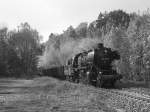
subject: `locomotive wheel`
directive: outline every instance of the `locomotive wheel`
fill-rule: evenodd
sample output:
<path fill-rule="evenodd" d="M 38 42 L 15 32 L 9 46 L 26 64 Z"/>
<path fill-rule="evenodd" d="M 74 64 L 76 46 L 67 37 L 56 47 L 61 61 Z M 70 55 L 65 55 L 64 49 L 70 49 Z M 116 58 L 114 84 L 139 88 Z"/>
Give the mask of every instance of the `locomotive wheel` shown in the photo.
<path fill-rule="evenodd" d="M 98 87 L 102 87 L 103 83 L 103 81 L 100 75 L 97 76 L 96 86 Z"/>

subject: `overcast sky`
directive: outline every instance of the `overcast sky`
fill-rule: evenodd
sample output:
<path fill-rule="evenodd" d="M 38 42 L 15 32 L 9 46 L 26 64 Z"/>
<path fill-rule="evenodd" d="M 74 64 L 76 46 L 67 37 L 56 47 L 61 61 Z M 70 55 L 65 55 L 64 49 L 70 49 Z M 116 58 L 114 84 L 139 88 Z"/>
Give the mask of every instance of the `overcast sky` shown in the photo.
<path fill-rule="evenodd" d="M 49 34 L 52 33 L 60 33 L 64 31 L 68 26 L 73 25 L 75 28 L 79 23 L 84 22 L 91 22 L 97 18 L 100 12 L 109 11 L 116 9 L 123 9 L 124 11 L 131 12 L 136 11 L 137 13 L 139 9 L 142 13 L 142 11 L 148 9 L 146 8 L 150 8 L 150 0 L 0 0 L 0 24 L 8 25 L 6 26 L 10 29 L 13 29 L 17 27 L 21 22 L 28 22 L 31 26 L 32 27 L 37 29 L 42 36 L 43 34 L 44 40 L 48 39 Z"/>

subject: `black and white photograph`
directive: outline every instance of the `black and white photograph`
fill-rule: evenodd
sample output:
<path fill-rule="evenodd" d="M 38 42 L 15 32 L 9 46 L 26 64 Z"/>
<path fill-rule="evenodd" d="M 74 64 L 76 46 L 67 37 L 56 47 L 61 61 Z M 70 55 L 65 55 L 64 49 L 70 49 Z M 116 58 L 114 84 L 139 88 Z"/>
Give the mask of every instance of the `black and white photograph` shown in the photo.
<path fill-rule="evenodd" d="M 150 112 L 150 0 L 0 0 L 0 112 Z"/>

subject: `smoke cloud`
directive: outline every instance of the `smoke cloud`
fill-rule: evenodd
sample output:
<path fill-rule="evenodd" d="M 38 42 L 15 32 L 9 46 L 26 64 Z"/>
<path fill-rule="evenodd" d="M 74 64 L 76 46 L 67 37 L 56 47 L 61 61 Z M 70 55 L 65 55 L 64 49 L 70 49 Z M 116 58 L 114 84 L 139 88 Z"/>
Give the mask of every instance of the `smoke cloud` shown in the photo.
<path fill-rule="evenodd" d="M 82 51 L 87 51 L 96 47 L 98 43 L 102 42 L 99 40 L 101 39 L 93 38 L 83 38 L 85 39 L 80 39 L 74 40 L 76 39 L 71 39 L 62 43 L 60 43 L 59 48 L 60 49 L 56 49 L 54 44 L 48 45 L 47 46 L 45 50 L 45 51 L 42 56 L 39 57 L 39 65 L 37 66 L 44 68 L 49 68 L 62 66 L 66 64 L 68 60 L 69 59 L 79 53 L 84 52 Z"/>

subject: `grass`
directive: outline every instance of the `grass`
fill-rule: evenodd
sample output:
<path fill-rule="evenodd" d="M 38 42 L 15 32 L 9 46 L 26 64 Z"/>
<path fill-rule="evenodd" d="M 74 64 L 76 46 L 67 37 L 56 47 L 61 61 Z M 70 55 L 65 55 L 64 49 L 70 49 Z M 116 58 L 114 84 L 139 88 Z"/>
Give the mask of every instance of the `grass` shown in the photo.
<path fill-rule="evenodd" d="M 5 82 L 5 88 L 0 87 L 0 91 L 4 93 L 5 94 L 0 94 L 0 112 L 116 112 L 118 111 L 114 108 L 110 107 L 107 102 L 109 97 L 99 93 L 96 88 L 93 87 L 80 84 L 75 84 L 68 82 L 64 81 L 60 81 L 52 78 L 47 77 L 44 77 L 40 78 L 36 78 L 28 83 L 24 83 L 27 81 L 25 80 L 19 81 L 19 80 L 7 82 L 8 81 L 2 81 Z M 17 86 L 12 86 L 15 85 Z"/>
<path fill-rule="evenodd" d="M 101 88 L 97 88 L 87 85 L 71 83 L 66 81 L 61 81 L 53 78 L 47 77 L 42 77 L 38 78 L 34 78 L 33 80 L 4 79 L 0 79 L 0 112 L 125 112 L 125 110 L 129 112 L 133 110 L 135 106 L 134 106 L 136 103 L 136 109 L 139 108 L 137 112 L 141 112 L 140 106 L 142 106 L 143 105 L 137 106 L 140 104 L 138 103 L 130 100 L 126 98 L 114 95 L 111 95 L 98 91 L 102 89 Z M 146 94 L 149 95 L 149 89 L 135 89 L 132 87 L 137 87 L 137 85 L 142 87 L 141 84 L 135 84 L 132 82 L 124 82 L 117 85 L 124 87 L 128 87 L 126 86 L 127 85 L 132 88 L 128 89 L 128 88 L 120 90 L 117 89 L 117 91 L 129 91 L 133 92 L 133 91 L 137 92 L 142 90 L 142 94 Z"/>

